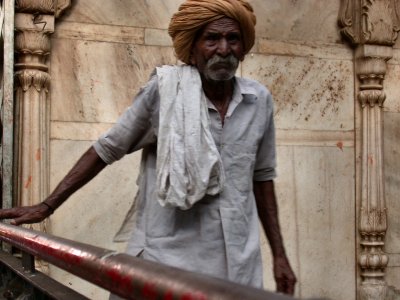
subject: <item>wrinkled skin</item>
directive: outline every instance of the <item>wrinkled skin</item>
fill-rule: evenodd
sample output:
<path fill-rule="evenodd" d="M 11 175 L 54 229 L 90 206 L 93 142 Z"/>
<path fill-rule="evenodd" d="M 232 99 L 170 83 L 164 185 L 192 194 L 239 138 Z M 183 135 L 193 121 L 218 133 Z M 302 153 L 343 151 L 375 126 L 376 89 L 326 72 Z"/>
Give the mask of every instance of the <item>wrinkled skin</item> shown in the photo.
<path fill-rule="evenodd" d="M 203 30 L 194 44 L 191 56 L 191 64 L 196 66 L 199 72 L 207 82 L 218 81 L 227 81 L 232 79 L 238 66 L 238 63 L 244 59 L 244 53 L 240 28 L 237 22 L 228 18 L 222 18 L 208 24 Z M 224 62 L 216 63 L 209 63 L 217 57 L 224 59 L 231 58 L 233 63 Z"/>

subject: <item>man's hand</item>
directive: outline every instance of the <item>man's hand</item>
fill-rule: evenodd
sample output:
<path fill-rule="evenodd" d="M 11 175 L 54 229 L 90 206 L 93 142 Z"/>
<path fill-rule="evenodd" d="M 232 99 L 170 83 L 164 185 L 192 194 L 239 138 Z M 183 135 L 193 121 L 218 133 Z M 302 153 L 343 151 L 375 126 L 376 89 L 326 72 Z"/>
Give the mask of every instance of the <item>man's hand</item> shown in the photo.
<path fill-rule="evenodd" d="M 42 203 L 33 206 L 17 207 L 8 209 L 4 209 L 0 210 L 0 219 L 14 219 L 9 222 L 13 225 L 37 223 L 42 221 L 50 215 L 51 215 L 52 211 L 49 207 Z"/>
<path fill-rule="evenodd" d="M 11 222 L 12 225 L 28 224 L 40 222 L 50 215 L 77 190 L 88 182 L 97 175 L 100 171 L 104 169 L 107 164 L 100 158 L 95 150 L 92 146 L 86 151 L 74 166 L 45 201 L 37 205 L 13 208 L 0 210 L 0 219 L 13 219 Z"/>
<path fill-rule="evenodd" d="M 281 257 L 275 257 L 273 261 L 274 266 L 273 267 L 274 275 L 277 287 L 277 291 L 283 293 L 291 295 L 295 294 L 294 293 L 295 285 L 297 280 L 294 273 L 291 268 L 286 256 Z"/>

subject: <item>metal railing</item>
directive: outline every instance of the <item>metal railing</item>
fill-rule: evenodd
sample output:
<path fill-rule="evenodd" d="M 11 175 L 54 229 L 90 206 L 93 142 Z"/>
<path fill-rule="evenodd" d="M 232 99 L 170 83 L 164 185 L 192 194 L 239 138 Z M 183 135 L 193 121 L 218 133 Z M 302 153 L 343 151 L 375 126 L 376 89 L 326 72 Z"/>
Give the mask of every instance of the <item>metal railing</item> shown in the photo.
<path fill-rule="evenodd" d="M 8 243 L 31 255 L 35 256 L 99 286 L 121 297 L 128 299 L 163 299 L 202 300 L 214 299 L 225 300 L 259 300 L 276 300 L 293 299 L 289 297 L 246 286 L 240 285 L 227 281 L 159 264 L 109 250 L 69 240 L 49 235 L 44 233 L 6 224 L 0 222 L 0 240 Z"/>
<path fill-rule="evenodd" d="M 66 285 L 60 283 L 46 275 L 34 269 L 34 257 L 25 253 L 17 253 L 11 254 L 4 251 L 0 251 L 0 299 L 5 299 L 9 300 L 13 299 L 38 300 L 48 300 L 52 299 L 63 300 L 88 300 L 90 299 L 73 290 Z"/>

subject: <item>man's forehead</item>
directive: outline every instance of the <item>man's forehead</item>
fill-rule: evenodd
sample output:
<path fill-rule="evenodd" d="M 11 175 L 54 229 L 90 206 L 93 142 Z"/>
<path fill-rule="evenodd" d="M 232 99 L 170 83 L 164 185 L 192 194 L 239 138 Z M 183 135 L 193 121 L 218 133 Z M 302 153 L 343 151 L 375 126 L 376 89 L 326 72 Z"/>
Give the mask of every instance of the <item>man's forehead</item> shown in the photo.
<path fill-rule="evenodd" d="M 240 34 L 240 26 L 238 22 L 237 21 L 230 18 L 224 17 L 225 18 L 218 19 L 211 22 L 206 25 L 203 29 L 202 33 L 209 32 L 224 32 L 222 31 L 239 32 Z"/>

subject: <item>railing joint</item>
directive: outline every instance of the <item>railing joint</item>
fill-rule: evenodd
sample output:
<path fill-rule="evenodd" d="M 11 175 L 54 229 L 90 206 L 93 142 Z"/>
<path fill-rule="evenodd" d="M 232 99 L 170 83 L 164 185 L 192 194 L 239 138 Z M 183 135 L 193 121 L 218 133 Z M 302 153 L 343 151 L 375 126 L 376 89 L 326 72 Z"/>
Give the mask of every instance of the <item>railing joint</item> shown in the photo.
<path fill-rule="evenodd" d="M 21 260 L 22 266 L 23 268 L 26 273 L 34 273 L 36 272 L 35 267 L 35 260 L 34 256 L 26 252 L 22 251 L 21 250 L 22 254 Z"/>

